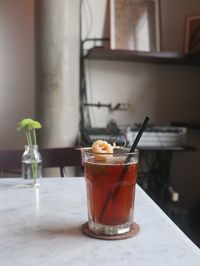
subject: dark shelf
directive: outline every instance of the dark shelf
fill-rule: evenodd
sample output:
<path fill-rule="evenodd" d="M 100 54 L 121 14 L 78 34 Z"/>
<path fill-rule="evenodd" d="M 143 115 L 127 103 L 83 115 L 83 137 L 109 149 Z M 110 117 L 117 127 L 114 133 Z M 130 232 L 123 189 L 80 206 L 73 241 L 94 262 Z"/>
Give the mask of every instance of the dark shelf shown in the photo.
<path fill-rule="evenodd" d="M 180 53 L 174 52 L 143 52 L 137 51 L 117 50 L 113 50 L 108 48 L 100 47 L 93 47 L 95 48 L 90 49 L 84 57 L 86 58 L 84 59 L 101 60 L 110 60 L 119 61 L 140 62 L 150 63 L 169 64 L 191 65 L 200 65 L 200 55 L 185 55 Z"/>
<path fill-rule="evenodd" d="M 176 122 L 171 122 L 172 127 L 173 126 L 182 127 L 186 127 L 190 129 L 200 130 L 200 122 L 187 122 L 180 121 Z"/>

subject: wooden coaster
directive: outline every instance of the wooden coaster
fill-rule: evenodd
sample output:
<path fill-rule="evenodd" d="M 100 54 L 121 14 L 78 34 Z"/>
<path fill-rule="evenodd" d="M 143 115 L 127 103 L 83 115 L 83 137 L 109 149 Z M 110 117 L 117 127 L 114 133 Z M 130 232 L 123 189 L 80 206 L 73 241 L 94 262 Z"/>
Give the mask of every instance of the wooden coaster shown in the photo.
<path fill-rule="evenodd" d="M 92 231 L 90 230 L 88 226 L 88 222 L 87 222 L 83 224 L 81 229 L 82 229 L 83 234 L 92 238 L 95 238 L 105 240 L 118 240 L 127 239 L 135 236 L 139 233 L 140 229 L 139 225 L 137 223 L 133 223 L 133 224 L 130 231 L 126 233 L 117 235 L 111 235 L 111 236 L 103 234 L 96 234 Z"/>

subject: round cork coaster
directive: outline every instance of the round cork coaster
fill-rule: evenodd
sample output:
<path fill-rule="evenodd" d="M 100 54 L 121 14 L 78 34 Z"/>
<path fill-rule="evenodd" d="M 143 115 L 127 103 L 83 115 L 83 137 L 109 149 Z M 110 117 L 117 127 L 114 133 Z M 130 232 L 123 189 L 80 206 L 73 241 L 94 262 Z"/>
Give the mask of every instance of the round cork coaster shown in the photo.
<path fill-rule="evenodd" d="M 87 222 L 83 224 L 81 229 L 82 229 L 83 234 L 92 238 L 95 238 L 105 240 L 118 240 L 127 239 L 135 236 L 139 233 L 140 229 L 140 227 L 137 223 L 133 223 L 133 224 L 130 231 L 126 233 L 117 235 L 111 235 L 111 236 L 103 234 L 96 234 L 92 231 L 90 230 L 88 226 L 88 222 Z"/>

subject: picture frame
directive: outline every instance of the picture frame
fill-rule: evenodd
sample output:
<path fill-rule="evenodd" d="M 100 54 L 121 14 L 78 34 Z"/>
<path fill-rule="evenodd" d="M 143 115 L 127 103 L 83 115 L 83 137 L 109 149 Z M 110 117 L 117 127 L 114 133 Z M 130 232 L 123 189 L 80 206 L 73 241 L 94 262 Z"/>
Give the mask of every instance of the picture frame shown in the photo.
<path fill-rule="evenodd" d="M 187 54 L 191 54 L 200 53 L 200 14 L 194 14 L 186 17 L 185 22 L 185 36 L 184 49 L 184 53 Z"/>
<path fill-rule="evenodd" d="M 113 49 L 125 50 L 157 52 L 161 50 L 160 25 L 160 0 L 110 0 L 109 4 L 110 6 L 110 48 Z"/>

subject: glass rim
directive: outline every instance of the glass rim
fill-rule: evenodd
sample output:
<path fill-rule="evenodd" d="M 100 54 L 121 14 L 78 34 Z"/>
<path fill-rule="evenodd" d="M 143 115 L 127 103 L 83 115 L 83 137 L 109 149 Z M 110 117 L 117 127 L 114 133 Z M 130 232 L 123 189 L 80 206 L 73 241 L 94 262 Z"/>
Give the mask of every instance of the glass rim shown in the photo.
<path fill-rule="evenodd" d="M 25 144 L 24 147 L 27 148 L 27 147 L 30 148 L 34 147 L 38 147 L 38 144 L 34 144 L 30 145 L 29 144 Z"/>
<path fill-rule="evenodd" d="M 106 153 L 102 152 L 92 152 L 92 148 L 90 147 L 86 148 L 83 148 L 82 150 L 84 153 L 98 155 L 136 155 L 140 152 L 139 151 L 138 149 L 133 150 L 135 151 L 130 152 L 130 148 L 124 147 L 116 147 L 112 150 L 114 151 L 114 150 L 116 151 L 112 153 L 104 152 Z M 117 149 L 120 149 L 122 151 L 124 150 L 124 152 L 120 152 L 116 152 Z"/>

